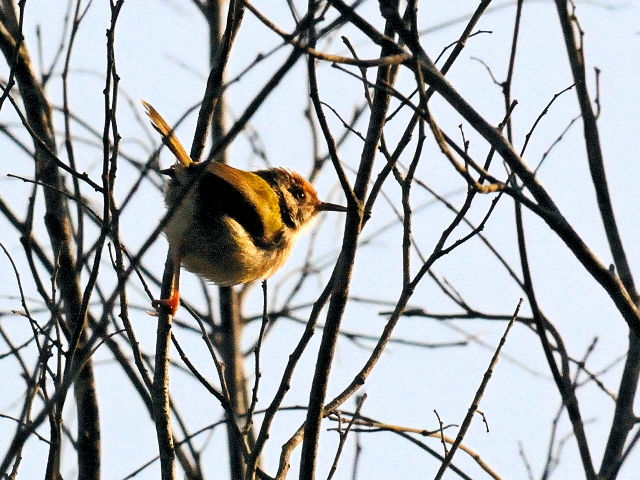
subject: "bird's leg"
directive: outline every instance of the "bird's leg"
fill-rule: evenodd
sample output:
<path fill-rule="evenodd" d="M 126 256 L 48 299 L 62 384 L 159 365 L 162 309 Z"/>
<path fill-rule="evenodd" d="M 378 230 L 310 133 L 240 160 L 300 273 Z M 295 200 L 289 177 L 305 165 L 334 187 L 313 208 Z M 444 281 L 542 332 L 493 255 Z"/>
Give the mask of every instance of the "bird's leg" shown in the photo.
<path fill-rule="evenodd" d="M 168 307 L 173 317 L 177 311 L 180 303 L 179 283 L 180 273 L 181 255 L 177 252 L 173 252 L 172 258 L 173 266 L 172 279 L 171 294 L 169 298 L 155 299 L 152 301 L 152 305 L 158 312 L 161 307 Z"/>

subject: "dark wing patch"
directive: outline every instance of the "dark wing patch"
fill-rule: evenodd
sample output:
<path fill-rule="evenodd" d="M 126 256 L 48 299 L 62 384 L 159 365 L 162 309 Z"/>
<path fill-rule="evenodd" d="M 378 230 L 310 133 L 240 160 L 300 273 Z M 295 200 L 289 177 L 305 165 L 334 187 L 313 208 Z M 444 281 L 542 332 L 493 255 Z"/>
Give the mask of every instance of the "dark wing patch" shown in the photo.
<path fill-rule="evenodd" d="M 200 180 L 198 204 L 198 212 L 207 220 L 211 221 L 223 214 L 227 215 L 237 221 L 253 238 L 256 243 L 261 243 L 265 238 L 265 226 L 261 216 L 254 203 L 250 201 L 240 192 L 225 180 L 210 172 L 205 172 Z"/>

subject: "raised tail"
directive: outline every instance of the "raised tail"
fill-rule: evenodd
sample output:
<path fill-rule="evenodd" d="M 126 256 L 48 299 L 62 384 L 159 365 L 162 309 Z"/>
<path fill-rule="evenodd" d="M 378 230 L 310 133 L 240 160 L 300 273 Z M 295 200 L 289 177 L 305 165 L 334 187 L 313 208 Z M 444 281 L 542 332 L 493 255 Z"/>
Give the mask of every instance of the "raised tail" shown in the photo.
<path fill-rule="evenodd" d="M 143 100 L 142 103 L 146 110 L 146 112 L 151 121 L 152 126 L 161 134 L 164 143 L 174 155 L 180 164 L 184 167 L 188 167 L 194 163 L 175 134 L 173 130 L 169 125 L 155 109 L 155 108 Z"/>

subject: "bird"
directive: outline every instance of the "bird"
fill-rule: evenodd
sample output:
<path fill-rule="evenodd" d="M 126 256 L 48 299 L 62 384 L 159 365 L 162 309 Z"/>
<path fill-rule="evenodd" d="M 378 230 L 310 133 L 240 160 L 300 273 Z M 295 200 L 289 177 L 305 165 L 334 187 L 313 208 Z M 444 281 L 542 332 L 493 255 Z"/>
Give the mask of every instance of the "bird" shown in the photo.
<path fill-rule="evenodd" d="M 274 168 L 252 171 L 245 171 L 217 161 L 201 162 L 193 161 L 169 125 L 149 103 L 141 101 L 152 125 L 160 134 L 164 143 L 176 158 L 175 165 L 160 172 L 170 177 L 165 192 L 165 204 L 172 213 L 164 229 L 173 259 L 173 292 L 169 298 L 153 300 L 152 304 L 158 312 L 162 306 L 169 308 L 171 314 L 175 314 L 180 303 L 179 278 L 181 266 L 211 282 L 221 286 L 232 286 L 269 278 L 286 262 L 299 235 L 321 211 L 347 212 L 345 206 L 320 201 L 315 188 L 300 174 L 284 168 Z"/>

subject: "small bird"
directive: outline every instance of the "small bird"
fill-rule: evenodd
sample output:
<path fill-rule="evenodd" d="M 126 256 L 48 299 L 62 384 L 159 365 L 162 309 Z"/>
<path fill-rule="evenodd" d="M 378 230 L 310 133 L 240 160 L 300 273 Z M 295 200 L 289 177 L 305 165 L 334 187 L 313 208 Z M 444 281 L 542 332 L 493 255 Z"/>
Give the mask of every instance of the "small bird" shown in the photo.
<path fill-rule="evenodd" d="M 164 229 L 174 261 L 174 289 L 170 299 L 153 300 L 153 307 L 168 306 L 174 315 L 179 305 L 179 280 L 180 266 L 221 286 L 230 286 L 269 278 L 286 262 L 299 234 L 320 211 L 333 211 L 346 212 L 346 207 L 320 201 L 313 186 L 299 174 L 282 168 L 274 168 L 249 172 L 217 162 L 194 162 L 190 157 L 168 124 L 149 103 L 142 101 L 153 127 L 162 135 L 163 141 L 178 160 L 172 167 L 161 172 L 171 177 L 165 192 L 165 203 L 170 210 L 180 202 Z"/>

